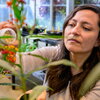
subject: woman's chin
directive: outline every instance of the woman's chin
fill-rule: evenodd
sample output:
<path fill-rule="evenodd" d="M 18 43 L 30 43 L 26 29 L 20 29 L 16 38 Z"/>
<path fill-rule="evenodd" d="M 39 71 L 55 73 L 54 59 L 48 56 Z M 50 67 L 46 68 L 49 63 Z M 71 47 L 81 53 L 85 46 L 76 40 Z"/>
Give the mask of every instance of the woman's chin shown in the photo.
<path fill-rule="evenodd" d="M 67 50 L 71 52 L 76 53 L 80 52 L 78 48 L 69 47 L 69 49 L 67 46 Z"/>

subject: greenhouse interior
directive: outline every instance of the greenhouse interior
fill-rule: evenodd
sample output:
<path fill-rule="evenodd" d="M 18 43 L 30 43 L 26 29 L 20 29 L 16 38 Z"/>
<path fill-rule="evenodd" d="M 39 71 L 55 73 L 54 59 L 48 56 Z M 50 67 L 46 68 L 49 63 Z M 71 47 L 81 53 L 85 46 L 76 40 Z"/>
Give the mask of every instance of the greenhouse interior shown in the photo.
<path fill-rule="evenodd" d="M 1 87 L 0 96 L 0 100 L 100 100 L 100 0 L 0 0 L 0 89 Z"/>

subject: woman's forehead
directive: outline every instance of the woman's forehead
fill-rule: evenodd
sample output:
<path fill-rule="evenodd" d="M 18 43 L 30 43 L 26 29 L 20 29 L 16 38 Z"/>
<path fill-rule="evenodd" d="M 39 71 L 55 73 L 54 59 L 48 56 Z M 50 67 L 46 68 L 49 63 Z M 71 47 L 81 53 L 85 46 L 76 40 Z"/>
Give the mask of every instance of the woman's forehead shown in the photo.
<path fill-rule="evenodd" d="M 78 21 L 82 21 L 87 22 L 93 24 L 98 24 L 98 23 L 100 19 L 99 15 L 96 13 L 90 10 L 81 10 L 77 12 L 76 13 L 69 21 L 71 20 Z"/>

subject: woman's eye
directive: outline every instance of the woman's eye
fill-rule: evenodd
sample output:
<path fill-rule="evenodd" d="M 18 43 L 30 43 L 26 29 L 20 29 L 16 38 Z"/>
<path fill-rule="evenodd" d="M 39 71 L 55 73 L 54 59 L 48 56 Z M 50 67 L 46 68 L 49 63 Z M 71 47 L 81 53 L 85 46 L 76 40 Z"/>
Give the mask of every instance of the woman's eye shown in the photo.
<path fill-rule="evenodd" d="M 74 27 L 76 25 L 72 24 L 68 24 L 67 26 Z"/>
<path fill-rule="evenodd" d="M 91 29 L 86 27 L 82 27 L 85 29 L 83 30 L 90 31 L 91 31 Z"/>

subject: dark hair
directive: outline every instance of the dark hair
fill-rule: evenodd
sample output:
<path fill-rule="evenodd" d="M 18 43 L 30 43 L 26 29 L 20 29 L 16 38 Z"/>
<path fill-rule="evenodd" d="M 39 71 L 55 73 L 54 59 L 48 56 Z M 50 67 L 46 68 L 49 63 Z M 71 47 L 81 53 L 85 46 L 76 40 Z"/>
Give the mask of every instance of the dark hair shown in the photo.
<path fill-rule="evenodd" d="M 48 69 L 47 76 L 48 85 L 52 88 L 53 88 L 54 91 L 48 90 L 49 96 L 50 96 L 56 93 L 63 92 L 67 87 L 70 80 L 70 86 L 69 84 L 70 92 L 71 96 L 73 100 L 79 100 L 78 95 L 77 97 L 78 93 L 78 92 L 82 82 L 90 71 L 100 60 L 100 46 L 98 47 L 94 47 L 92 52 L 91 54 L 85 62 L 82 67 L 83 68 L 83 72 L 82 72 L 78 74 L 73 76 L 71 72 L 71 70 L 69 66 L 67 67 L 63 65 L 56 66 L 52 66 Z M 65 20 L 65 22 L 63 26 L 63 34 L 65 29 L 65 28 L 67 25 L 69 20 L 73 18 L 78 11 L 83 10 L 90 10 L 96 13 L 96 15 L 97 13 L 100 19 L 100 8 L 94 5 L 86 4 L 84 5 L 82 5 L 74 9 Z M 63 41 L 62 40 L 61 46 L 60 44 L 61 48 L 61 49 L 59 54 L 56 59 L 57 60 L 63 59 L 67 59 L 70 60 L 69 53 L 69 52 L 66 48 Z M 100 21 L 99 19 L 98 25 L 100 28 Z M 100 31 L 99 33 L 99 36 L 98 37 L 100 41 Z"/>

